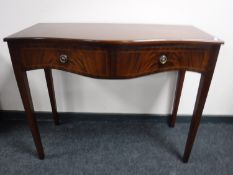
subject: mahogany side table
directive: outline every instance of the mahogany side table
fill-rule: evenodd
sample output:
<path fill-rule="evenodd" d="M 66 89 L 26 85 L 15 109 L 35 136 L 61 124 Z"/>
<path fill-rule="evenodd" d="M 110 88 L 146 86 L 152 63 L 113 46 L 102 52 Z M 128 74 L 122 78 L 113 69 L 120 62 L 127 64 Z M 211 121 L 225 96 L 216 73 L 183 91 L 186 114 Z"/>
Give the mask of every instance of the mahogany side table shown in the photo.
<path fill-rule="evenodd" d="M 35 117 L 26 71 L 37 69 L 44 69 L 55 124 L 59 123 L 53 84 L 52 74 L 51 69 L 58 69 L 90 77 L 104 79 L 125 79 L 137 77 L 164 71 L 178 71 L 178 77 L 175 97 L 172 114 L 170 120 L 170 126 L 174 127 L 183 84 L 186 71 L 192 71 L 200 73 L 201 77 L 190 127 L 183 157 L 184 162 L 188 161 L 193 145 L 200 121 L 211 81 L 214 71 L 219 51 L 222 41 L 196 28 L 191 26 L 162 25 L 146 24 L 107 24 L 75 23 L 40 23 L 5 38 L 4 41 L 7 41 L 14 71 L 29 125 L 34 140 L 38 155 L 40 159 L 44 159 L 44 153 L 37 122 Z"/>

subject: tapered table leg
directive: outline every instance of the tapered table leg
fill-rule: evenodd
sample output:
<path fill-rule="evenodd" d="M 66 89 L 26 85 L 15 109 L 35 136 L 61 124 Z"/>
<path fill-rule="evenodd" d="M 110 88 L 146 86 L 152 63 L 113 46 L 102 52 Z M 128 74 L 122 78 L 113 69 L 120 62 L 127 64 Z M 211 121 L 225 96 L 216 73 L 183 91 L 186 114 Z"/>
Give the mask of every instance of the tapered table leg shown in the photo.
<path fill-rule="evenodd" d="M 202 113 L 206 99 L 211 80 L 210 75 L 202 75 L 201 78 L 199 87 L 196 101 L 195 105 L 192 119 L 189 131 L 188 137 L 186 143 L 185 151 L 183 157 L 183 161 L 186 162 L 188 161 L 192 148 L 195 138 L 199 125 L 201 119 Z"/>
<path fill-rule="evenodd" d="M 34 110 L 31 96 L 28 81 L 26 71 L 20 69 L 22 68 L 15 66 L 14 67 L 14 71 L 18 86 L 22 100 L 26 114 L 27 120 L 28 123 L 34 140 L 35 145 L 37 150 L 38 156 L 40 159 L 44 159 L 44 152 L 42 144 L 38 127 L 36 119 L 34 115 Z"/>
<path fill-rule="evenodd" d="M 185 74 L 185 70 L 180 70 L 178 73 L 178 75 L 176 89 L 174 101 L 172 114 L 169 121 L 169 125 L 170 127 L 174 127 L 175 125 L 177 114 L 179 104 L 182 90 Z"/>
<path fill-rule="evenodd" d="M 57 111 L 56 102 L 54 89 L 53 82 L 52 72 L 51 69 L 44 69 L 46 79 L 48 90 L 49 95 L 50 99 L 51 107 L 52 109 L 53 117 L 55 125 L 58 125 L 59 123 L 59 119 Z"/>
<path fill-rule="evenodd" d="M 188 136 L 186 143 L 185 149 L 183 157 L 183 162 L 188 162 L 193 145 L 197 132 L 201 118 L 204 107 L 208 93 L 211 82 L 215 67 L 220 46 L 215 46 L 211 48 L 209 57 L 211 60 L 211 64 L 209 64 L 208 71 L 201 74 L 201 78 L 200 81 L 197 95 L 194 109 L 193 114 L 193 115 L 190 126 Z"/>

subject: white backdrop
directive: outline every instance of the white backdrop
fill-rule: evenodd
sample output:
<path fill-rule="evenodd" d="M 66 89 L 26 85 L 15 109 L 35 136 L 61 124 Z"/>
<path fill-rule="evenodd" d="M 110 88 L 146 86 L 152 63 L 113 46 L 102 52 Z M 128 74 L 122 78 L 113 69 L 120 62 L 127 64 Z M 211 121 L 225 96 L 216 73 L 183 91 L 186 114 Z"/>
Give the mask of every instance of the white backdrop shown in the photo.
<path fill-rule="evenodd" d="M 23 110 L 22 104 L 15 80 L 6 43 L 1 40 L 5 37 L 24 28 L 40 22 L 91 22 L 114 23 L 148 23 L 171 24 L 186 24 L 193 25 L 221 38 L 225 43 L 220 52 L 219 58 L 204 111 L 205 114 L 210 114 L 233 115 L 233 78 L 230 78 L 233 74 L 233 2 L 229 0 L 197 0 L 193 1 L 181 0 L 172 1 L 168 0 L 97 0 L 22 0 L 0 0 L 0 105 L 0 110 Z M 162 73 L 129 80 L 119 80 L 115 81 L 107 80 L 98 80 L 56 70 L 53 71 L 54 76 L 55 90 L 57 101 L 59 111 L 80 112 L 97 112 L 120 113 L 148 113 L 167 114 L 171 111 L 177 72 Z M 35 110 L 40 111 L 51 111 L 43 70 L 36 70 L 28 73 L 29 79 Z M 192 114 L 198 84 L 200 75 L 194 73 L 188 73 L 186 76 L 179 112 L 181 114 Z"/>

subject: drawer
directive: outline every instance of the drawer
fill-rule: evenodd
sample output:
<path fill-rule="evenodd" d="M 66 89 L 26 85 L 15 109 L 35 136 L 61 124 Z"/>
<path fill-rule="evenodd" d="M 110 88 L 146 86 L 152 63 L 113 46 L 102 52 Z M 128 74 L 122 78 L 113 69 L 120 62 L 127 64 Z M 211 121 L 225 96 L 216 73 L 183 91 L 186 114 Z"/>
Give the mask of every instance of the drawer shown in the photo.
<path fill-rule="evenodd" d="M 207 68 L 209 58 L 205 49 L 189 49 L 162 47 L 139 49 L 125 49 L 113 48 L 110 50 L 99 48 L 67 48 L 59 47 L 61 48 L 33 47 L 26 47 L 21 49 L 22 64 L 26 70 L 46 68 L 58 69 L 92 77 L 109 79 L 120 78 L 131 78 L 163 71 L 178 70 L 180 69 L 198 72 L 204 72 Z"/>
<path fill-rule="evenodd" d="M 183 49 L 157 48 L 155 49 L 149 49 L 121 50 L 116 53 L 116 68 L 115 72 L 117 76 L 122 77 L 135 77 L 152 73 L 165 71 L 182 69 L 192 71 L 198 72 L 202 72 L 206 70 L 208 63 L 208 57 L 205 50 L 201 49 Z"/>
<path fill-rule="evenodd" d="M 50 68 L 63 70 L 80 74 L 89 76 L 98 77 L 105 77 L 109 75 L 109 67 L 107 66 L 108 60 L 108 54 L 105 50 L 101 49 L 89 49 L 69 48 L 65 49 L 61 48 L 23 48 L 21 53 L 22 55 L 22 63 L 27 70 L 33 69 L 46 68 Z"/>

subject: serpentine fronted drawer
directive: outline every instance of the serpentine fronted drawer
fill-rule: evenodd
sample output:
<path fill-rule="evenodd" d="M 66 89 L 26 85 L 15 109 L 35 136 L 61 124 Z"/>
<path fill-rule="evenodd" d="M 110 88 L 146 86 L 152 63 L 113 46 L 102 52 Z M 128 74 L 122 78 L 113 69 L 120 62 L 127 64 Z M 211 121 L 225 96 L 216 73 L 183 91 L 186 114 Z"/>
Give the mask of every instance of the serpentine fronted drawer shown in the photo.
<path fill-rule="evenodd" d="M 131 78 L 158 72 L 181 69 L 199 72 L 202 72 L 206 70 L 208 63 L 208 52 L 205 48 L 201 48 L 189 47 L 191 48 L 175 47 L 167 45 L 165 46 L 151 46 L 140 48 L 130 46 L 126 48 L 122 47 L 112 49 L 109 47 L 100 47 L 102 46 L 94 47 L 84 47 L 80 46 L 74 47 L 33 47 L 21 47 L 21 53 L 22 63 L 25 69 L 27 70 L 43 68 L 50 68 L 63 70 L 76 73 L 90 77 L 111 79 L 114 78 Z"/>

